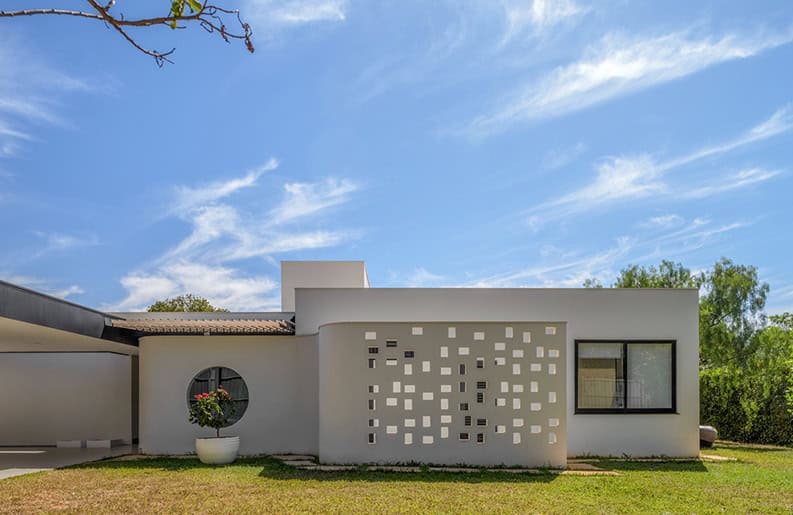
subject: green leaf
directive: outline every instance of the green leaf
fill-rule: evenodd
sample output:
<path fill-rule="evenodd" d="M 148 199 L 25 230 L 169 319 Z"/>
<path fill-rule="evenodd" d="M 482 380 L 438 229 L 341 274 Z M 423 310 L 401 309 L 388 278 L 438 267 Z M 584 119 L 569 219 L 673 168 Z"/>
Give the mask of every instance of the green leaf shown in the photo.
<path fill-rule="evenodd" d="M 196 13 L 200 12 L 202 8 L 202 3 L 197 0 L 186 0 L 191 10 Z"/>

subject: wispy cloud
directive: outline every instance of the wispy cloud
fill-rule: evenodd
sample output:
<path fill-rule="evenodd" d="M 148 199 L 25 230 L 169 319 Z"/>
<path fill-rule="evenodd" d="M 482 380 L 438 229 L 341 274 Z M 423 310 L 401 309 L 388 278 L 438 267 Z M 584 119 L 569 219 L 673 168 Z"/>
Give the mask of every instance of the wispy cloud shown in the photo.
<path fill-rule="evenodd" d="M 65 251 L 77 248 L 93 246 L 99 245 L 99 239 L 94 235 L 78 235 L 53 232 L 34 231 L 34 234 L 44 242 L 44 246 L 34 254 L 35 258 L 52 252 Z"/>
<path fill-rule="evenodd" d="M 676 214 L 669 214 L 653 217 L 652 217 L 640 223 L 639 226 L 645 228 L 661 228 L 666 229 L 680 225 L 683 221 L 682 217 Z"/>
<path fill-rule="evenodd" d="M 282 28 L 292 27 L 323 22 L 341 22 L 346 20 L 347 0 L 243 0 L 243 11 L 247 19 L 254 25 L 266 31 Z"/>
<path fill-rule="evenodd" d="M 303 228 L 320 215 L 326 219 L 331 209 L 349 201 L 351 194 L 359 188 L 347 179 L 330 178 L 314 182 L 291 182 L 283 186 L 284 195 L 273 208 L 264 210 L 257 205 L 234 205 L 229 202 L 232 196 L 243 189 L 259 187 L 258 180 L 264 172 L 274 169 L 277 161 L 271 160 L 266 164 L 240 176 L 202 186 L 181 186 L 173 192 L 177 207 L 171 214 L 190 224 L 190 233 L 149 264 L 127 274 L 121 281 L 128 295 L 112 308 L 121 310 L 140 309 L 158 299 L 189 292 L 204 295 L 216 305 L 235 310 L 272 309 L 278 304 L 272 292 L 276 282 L 265 276 L 248 276 L 236 263 L 253 258 L 268 260 L 279 254 L 336 246 L 355 237 L 355 231 Z"/>
<path fill-rule="evenodd" d="M 477 117 L 470 123 L 467 132 L 480 136 L 505 129 L 517 123 L 558 116 L 585 108 L 604 101 L 689 75 L 723 62 L 750 57 L 769 49 L 789 43 L 793 38 L 793 33 L 761 33 L 750 35 L 731 33 L 718 38 L 694 36 L 689 30 L 655 37 L 638 37 L 615 33 L 608 34 L 598 43 L 588 48 L 579 60 L 552 70 L 538 80 L 534 80 L 535 74 L 531 74 L 531 79 L 497 103 L 491 111 Z"/>
<path fill-rule="evenodd" d="M 14 284 L 42 292 L 49 295 L 60 298 L 65 299 L 71 296 L 82 294 L 86 292 L 79 285 L 71 285 L 63 287 L 55 285 L 49 280 L 42 278 L 22 275 L 6 274 L 0 274 L 0 279 L 10 283 Z"/>
<path fill-rule="evenodd" d="M 767 119 L 735 138 L 717 145 L 705 146 L 688 153 L 660 162 L 647 154 L 619 156 L 606 159 L 595 166 L 596 176 L 592 182 L 568 194 L 542 203 L 526 213 L 528 225 L 536 229 L 548 221 L 562 218 L 618 202 L 668 194 L 672 194 L 677 198 L 699 198 L 741 188 L 773 178 L 780 172 L 754 168 L 742 171 L 726 179 L 722 177 L 714 178 L 717 183 L 693 186 L 689 184 L 670 186 L 664 178 L 669 172 L 707 158 L 713 158 L 753 143 L 779 135 L 793 129 L 793 108 L 784 105 Z"/>
<path fill-rule="evenodd" d="M 200 186 L 176 186 L 174 197 L 174 205 L 171 212 L 177 214 L 183 214 L 188 213 L 197 207 L 222 199 L 231 195 L 242 189 L 252 187 L 264 173 L 274 170 L 280 165 L 274 157 L 264 164 L 246 173 L 241 177 L 223 181 L 216 181 Z"/>
<path fill-rule="evenodd" d="M 683 221 L 660 232 L 617 237 L 610 247 L 587 254 L 572 252 L 560 253 L 561 256 L 540 256 L 548 263 L 478 278 L 465 282 L 460 286 L 473 287 L 580 287 L 586 279 L 596 279 L 605 284 L 609 283 L 616 275 L 620 269 L 630 264 L 654 263 L 661 259 L 675 259 L 719 242 L 728 234 L 749 226 L 750 222 L 739 221 L 720 224 L 714 224 L 710 219 L 696 218 L 686 223 Z"/>
<path fill-rule="evenodd" d="M 527 31 L 533 34 L 543 31 L 588 12 L 589 8 L 578 4 L 571 0 L 534 0 L 530 2 L 515 0 L 505 0 L 503 4 L 505 23 L 505 31 L 502 40 L 502 44 L 507 42 L 518 36 L 524 35 Z"/>
<path fill-rule="evenodd" d="M 560 148 L 553 149 L 547 152 L 543 158 L 542 163 L 543 168 L 550 170 L 556 169 L 564 167 L 578 159 L 583 153 L 587 151 L 587 145 L 582 142 L 579 142 L 574 145 Z"/>
<path fill-rule="evenodd" d="M 692 199 L 699 199 L 726 192 L 747 187 L 759 183 L 764 182 L 779 175 L 779 171 L 756 168 L 752 168 L 737 172 L 721 179 L 716 183 L 695 187 L 687 191 L 680 192 L 683 198 Z"/>

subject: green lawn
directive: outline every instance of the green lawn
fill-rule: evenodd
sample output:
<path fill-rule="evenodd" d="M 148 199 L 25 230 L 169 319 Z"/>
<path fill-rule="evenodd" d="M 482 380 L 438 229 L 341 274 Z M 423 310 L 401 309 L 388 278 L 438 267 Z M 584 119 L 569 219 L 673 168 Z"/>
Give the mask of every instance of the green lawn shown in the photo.
<path fill-rule="evenodd" d="M 647 463 L 602 460 L 596 465 L 620 472 L 621 476 L 594 476 L 520 475 L 492 472 L 483 473 L 313 472 L 297 471 L 268 458 L 246 458 L 229 467 L 207 467 L 192 459 L 148 459 L 137 461 L 107 461 L 0 481 L 0 512 L 25 513 L 42 511 L 140 513 L 166 512 L 205 513 L 303 512 L 341 513 L 358 512 L 485 512 L 556 513 L 675 512 L 696 513 L 719 512 L 793 512 L 793 449 L 719 445 L 708 453 L 737 458 L 737 462 L 702 463 L 698 462 Z"/>

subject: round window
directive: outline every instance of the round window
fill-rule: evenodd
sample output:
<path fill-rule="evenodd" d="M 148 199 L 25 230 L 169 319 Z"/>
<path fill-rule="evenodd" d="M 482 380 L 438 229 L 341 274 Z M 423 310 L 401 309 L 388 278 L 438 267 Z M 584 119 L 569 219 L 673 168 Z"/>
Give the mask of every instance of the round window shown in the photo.
<path fill-rule="evenodd" d="M 187 398 L 188 406 L 191 407 L 195 402 L 195 396 L 202 393 L 214 391 L 221 386 L 230 394 L 235 407 L 234 414 L 229 418 L 228 422 L 224 427 L 231 426 L 242 418 L 248 406 L 248 391 L 247 386 L 244 380 L 235 370 L 225 367 L 212 367 L 203 370 L 195 375 L 189 386 L 187 393 Z"/>

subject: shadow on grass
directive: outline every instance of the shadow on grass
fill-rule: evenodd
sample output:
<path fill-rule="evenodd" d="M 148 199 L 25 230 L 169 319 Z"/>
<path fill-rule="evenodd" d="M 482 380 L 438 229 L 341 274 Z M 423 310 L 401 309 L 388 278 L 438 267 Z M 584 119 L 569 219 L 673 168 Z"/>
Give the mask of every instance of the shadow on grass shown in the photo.
<path fill-rule="evenodd" d="M 514 483 L 548 483 L 560 476 L 544 471 L 537 473 L 518 473 L 494 471 L 466 472 L 443 472 L 424 470 L 416 472 L 369 471 L 362 468 L 348 471 L 323 471 L 301 470 L 267 457 L 258 457 L 240 458 L 231 466 L 213 466 L 202 464 L 197 458 L 171 458 L 153 457 L 131 460 L 112 459 L 79 465 L 70 468 L 85 470 L 153 470 L 171 472 L 203 472 L 222 471 L 227 468 L 237 469 L 244 468 L 261 468 L 258 477 L 274 480 L 349 481 L 384 482 L 422 482 L 491 483 L 495 482 Z"/>
<path fill-rule="evenodd" d="M 673 472 L 709 472 L 704 463 L 698 460 L 686 461 L 667 461 L 663 462 L 635 461 L 615 461 L 604 459 L 595 465 L 606 470 L 611 470 L 619 472 L 642 471 Z"/>

